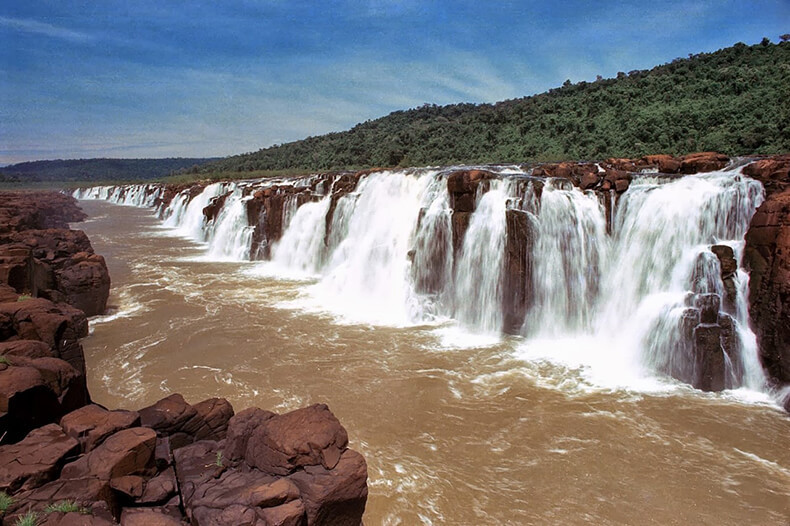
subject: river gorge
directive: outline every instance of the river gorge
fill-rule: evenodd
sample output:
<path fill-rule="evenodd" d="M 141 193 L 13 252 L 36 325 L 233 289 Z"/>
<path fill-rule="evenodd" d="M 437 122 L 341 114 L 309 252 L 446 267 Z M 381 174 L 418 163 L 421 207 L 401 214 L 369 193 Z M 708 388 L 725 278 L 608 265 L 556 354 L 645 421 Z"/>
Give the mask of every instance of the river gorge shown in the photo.
<path fill-rule="evenodd" d="M 786 447 L 790 421 L 779 407 L 785 395 L 765 374 L 749 318 L 749 276 L 743 264 L 745 234 L 766 193 L 762 185 L 734 165 L 688 175 L 594 167 L 570 177 L 507 166 L 468 167 L 329 174 L 298 178 L 213 183 L 173 189 L 158 185 L 83 188 L 75 193 L 89 219 L 79 225 L 106 260 L 113 281 L 108 314 L 91 319 L 91 335 L 83 341 L 91 398 L 108 407 L 144 406 L 176 391 L 195 402 L 209 396 L 225 397 L 236 407 L 259 406 L 283 413 L 316 402 L 327 403 L 349 431 L 350 444 L 367 459 L 370 492 L 365 513 L 366 524 L 625 524 L 737 524 L 781 524 L 789 518 L 790 454 Z"/>

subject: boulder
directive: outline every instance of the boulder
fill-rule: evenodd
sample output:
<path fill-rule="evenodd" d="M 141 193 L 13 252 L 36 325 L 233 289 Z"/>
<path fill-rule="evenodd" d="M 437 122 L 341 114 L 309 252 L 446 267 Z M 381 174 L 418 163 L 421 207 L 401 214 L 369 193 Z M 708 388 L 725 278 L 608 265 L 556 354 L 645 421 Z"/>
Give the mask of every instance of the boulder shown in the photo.
<path fill-rule="evenodd" d="M 60 469 L 68 458 L 77 455 L 80 447 L 76 440 L 67 436 L 57 424 L 50 424 L 31 431 L 21 442 L 12 445 L 0 446 L 0 491 L 12 493 L 34 489 L 54 479 L 59 475 Z"/>
<path fill-rule="evenodd" d="M 98 405 L 90 404 L 67 414 L 61 419 L 60 423 L 67 435 L 79 440 L 81 451 L 85 453 L 91 451 L 103 442 L 109 436 L 121 430 L 140 425 L 140 417 L 138 413 L 133 411 L 118 410 L 110 411 Z"/>
<path fill-rule="evenodd" d="M 248 408 L 232 417 L 228 422 L 227 435 L 225 443 L 224 456 L 231 461 L 241 460 L 245 456 L 249 439 L 255 429 L 269 419 L 276 416 L 275 413 L 257 408 Z"/>
<path fill-rule="evenodd" d="M 310 465 L 288 477 L 298 488 L 306 513 L 308 525 L 330 524 L 340 526 L 360 526 L 363 517 L 368 492 L 367 487 L 367 467 L 363 456 L 352 450 L 346 450 L 332 470 L 319 465 Z"/>
<path fill-rule="evenodd" d="M 305 466 L 320 465 L 329 470 L 333 469 L 338 462 L 342 453 L 347 448 L 348 440 L 347 432 L 325 404 L 316 404 L 314 405 L 270 418 L 257 427 L 249 439 L 245 459 L 248 464 L 268 473 L 287 475 Z"/>
<path fill-rule="evenodd" d="M 714 152 L 700 152 L 686 155 L 680 158 L 681 163 L 680 172 L 684 174 L 689 174 L 709 172 L 720 170 L 726 167 L 729 163 L 729 157 L 725 155 Z"/>
<path fill-rule="evenodd" d="M 171 436 L 172 448 L 176 449 L 193 441 L 183 430 L 186 423 L 194 419 L 197 415 L 196 409 L 186 402 L 182 395 L 176 393 L 164 398 L 152 405 L 139 410 L 142 425 L 155 430 L 161 436 Z"/>
<path fill-rule="evenodd" d="M 84 312 L 89 317 L 105 313 L 110 287 L 110 278 L 104 258 L 99 255 L 86 252 L 79 252 L 70 258 L 63 268 L 56 271 L 57 287 L 66 297 L 66 302 Z"/>
<path fill-rule="evenodd" d="M 120 431 L 107 438 L 103 443 L 77 460 L 65 466 L 60 477 L 64 479 L 74 479 L 91 477 L 110 482 L 113 478 L 129 475 L 140 475 L 149 476 L 154 473 L 154 453 L 156 442 L 156 433 L 151 429 L 143 427 L 137 427 Z"/>
<path fill-rule="evenodd" d="M 175 472 L 172 467 L 168 467 L 154 477 L 147 481 L 143 492 L 136 502 L 143 505 L 160 504 L 166 503 L 176 495 L 178 488 Z"/>
<path fill-rule="evenodd" d="M 656 167 L 660 173 L 674 174 L 679 173 L 681 168 L 681 161 L 670 155 L 662 154 L 657 155 L 649 155 L 642 158 L 643 163 Z"/>
<path fill-rule="evenodd" d="M 197 440 L 213 439 L 215 440 L 224 438 L 229 420 L 233 415 L 233 408 L 227 400 L 216 398 L 206 400 L 193 406 L 186 402 L 180 394 L 173 394 L 139 411 L 142 425 L 156 430 L 159 436 L 169 436 L 171 449 L 176 449 Z"/>

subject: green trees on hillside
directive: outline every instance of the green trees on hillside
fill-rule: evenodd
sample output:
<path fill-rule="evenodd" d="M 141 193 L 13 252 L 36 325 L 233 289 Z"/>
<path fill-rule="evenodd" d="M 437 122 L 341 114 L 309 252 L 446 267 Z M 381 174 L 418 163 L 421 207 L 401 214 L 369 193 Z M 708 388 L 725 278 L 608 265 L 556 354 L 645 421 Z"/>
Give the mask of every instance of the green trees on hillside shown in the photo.
<path fill-rule="evenodd" d="M 362 123 L 345 132 L 309 138 L 226 159 L 200 167 L 201 172 L 299 169 L 323 170 L 380 166 L 411 166 L 534 161 L 640 156 L 651 153 L 681 154 L 703 150 L 714 150 L 731 155 L 790 152 L 790 59 L 790 41 L 772 45 L 767 39 L 753 47 L 740 43 L 717 52 L 694 55 L 652 69 L 618 74 L 616 78 L 564 85 L 535 96 L 489 104 L 426 105 L 406 111 L 396 111 L 385 117 Z"/>

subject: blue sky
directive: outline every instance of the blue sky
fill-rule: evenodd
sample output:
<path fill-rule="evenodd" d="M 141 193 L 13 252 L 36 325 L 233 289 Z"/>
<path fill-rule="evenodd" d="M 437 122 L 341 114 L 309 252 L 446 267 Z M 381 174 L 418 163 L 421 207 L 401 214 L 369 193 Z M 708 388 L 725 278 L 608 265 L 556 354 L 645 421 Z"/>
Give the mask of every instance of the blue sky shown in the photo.
<path fill-rule="evenodd" d="M 425 103 L 490 102 L 542 92 L 569 79 L 575 82 L 653 66 L 692 53 L 712 51 L 741 41 L 750 44 L 790 32 L 790 0 L 770 0 L 536 1 L 328 0 L 309 2 L 298 0 L 227 0 L 195 1 L 163 0 L 4 0 L 0 5 L 0 165 L 34 159 L 116 157 L 225 156 L 310 136 L 347 129 L 357 123 Z"/>

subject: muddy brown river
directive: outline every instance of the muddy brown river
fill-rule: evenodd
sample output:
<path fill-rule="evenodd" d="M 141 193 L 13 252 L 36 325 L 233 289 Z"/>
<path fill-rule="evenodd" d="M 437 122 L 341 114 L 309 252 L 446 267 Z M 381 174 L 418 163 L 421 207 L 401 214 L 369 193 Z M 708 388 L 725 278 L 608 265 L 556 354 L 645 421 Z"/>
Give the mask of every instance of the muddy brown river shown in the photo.
<path fill-rule="evenodd" d="M 398 328 L 353 324 L 303 301 L 311 282 L 275 278 L 257 263 L 225 263 L 200 260 L 205 248 L 169 233 L 149 210 L 92 201 L 80 202 L 91 219 L 75 226 L 86 231 L 96 251 L 105 256 L 112 277 L 111 314 L 91 321 L 91 334 L 84 342 L 92 399 L 111 408 L 140 408 L 176 391 L 193 403 L 211 397 L 227 397 L 237 411 L 253 405 L 283 413 L 311 403 L 326 402 L 349 432 L 350 446 L 364 454 L 368 464 L 370 494 L 365 515 L 366 525 L 595 524 L 790 525 L 790 418 L 760 393 L 707 394 L 679 384 L 657 389 L 595 385 L 573 364 L 564 365 L 518 351 L 523 341 L 509 337 L 493 342 L 441 324 Z"/>

